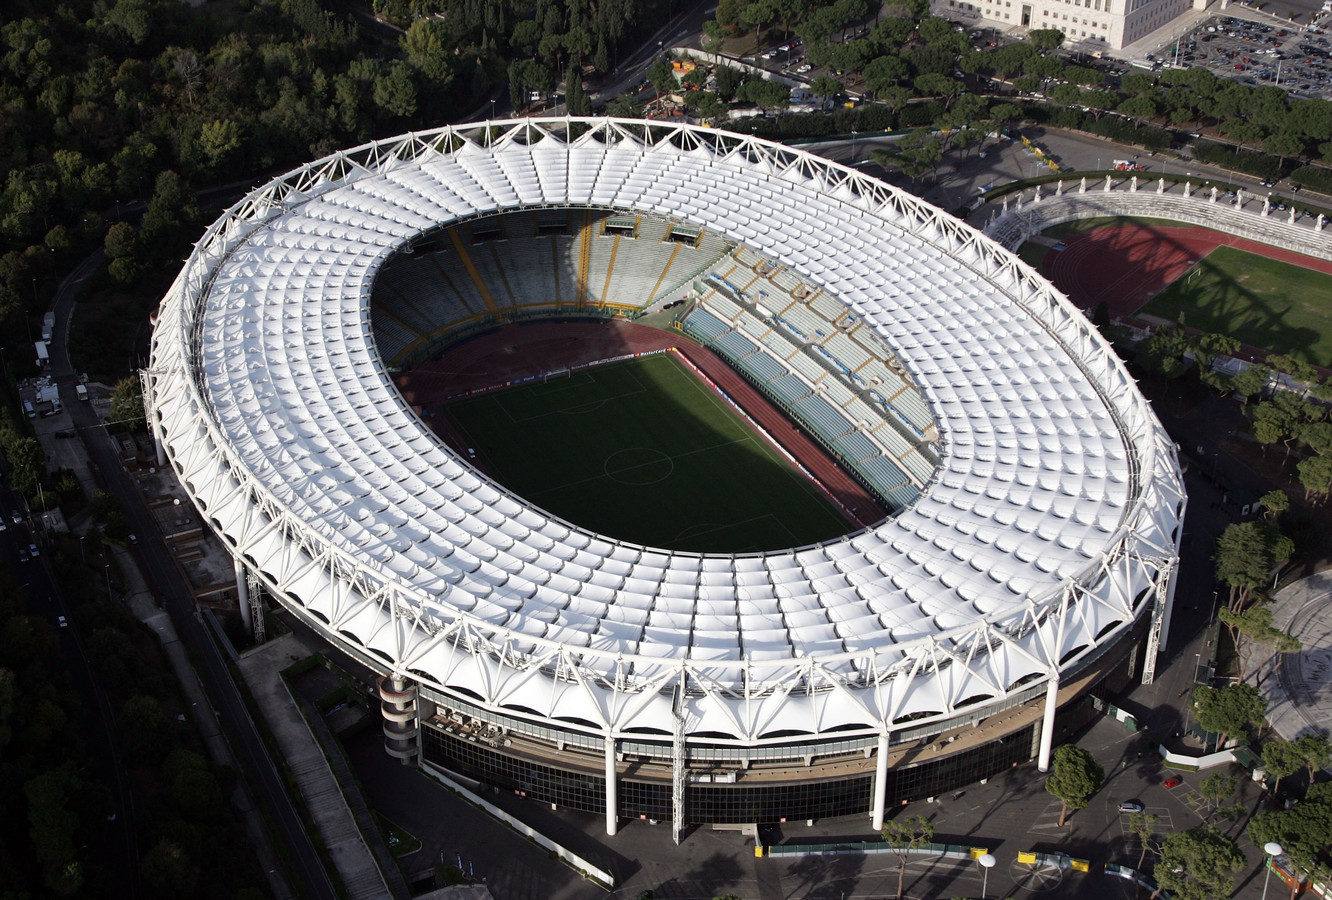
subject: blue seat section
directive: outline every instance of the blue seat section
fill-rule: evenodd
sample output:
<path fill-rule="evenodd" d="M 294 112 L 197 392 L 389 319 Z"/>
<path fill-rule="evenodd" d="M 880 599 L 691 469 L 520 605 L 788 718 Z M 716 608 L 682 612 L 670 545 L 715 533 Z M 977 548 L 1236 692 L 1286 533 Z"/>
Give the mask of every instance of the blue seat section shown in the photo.
<path fill-rule="evenodd" d="M 701 308 L 695 307 L 683 321 L 685 329 L 705 343 L 709 343 L 716 339 L 719 335 L 728 330 L 729 326 Z"/>
<path fill-rule="evenodd" d="M 834 445 L 840 454 L 849 461 L 854 462 L 880 454 L 879 450 L 859 431 L 854 431 L 836 440 Z"/>
<path fill-rule="evenodd" d="M 852 430 L 852 426 L 841 413 L 819 396 L 812 395 L 797 401 L 794 405 L 811 428 L 817 430 L 830 442 Z"/>
<path fill-rule="evenodd" d="M 789 374 L 772 381 L 766 387 L 788 404 L 793 404 L 798 400 L 809 395 L 811 391 L 809 387 L 795 375 Z"/>
<path fill-rule="evenodd" d="M 898 508 L 904 508 L 915 502 L 919 495 L 919 490 L 909 481 L 883 494 L 886 500 Z"/>
<path fill-rule="evenodd" d="M 904 483 L 909 483 L 904 475 L 894 462 L 881 455 L 878 455 L 856 463 L 856 467 L 879 492 L 885 496 L 893 489 Z"/>
<path fill-rule="evenodd" d="M 742 357 L 754 352 L 757 348 L 753 342 L 738 333 L 730 332 L 715 338 L 714 344 L 722 353 L 733 360 L 738 360 Z"/>
<path fill-rule="evenodd" d="M 788 374 L 788 369 L 772 357 L 763 352 L 757 352 L 749 355 L 738 361 L 740 366 L 746 369 L 759 382 L 764 383 Z"/>

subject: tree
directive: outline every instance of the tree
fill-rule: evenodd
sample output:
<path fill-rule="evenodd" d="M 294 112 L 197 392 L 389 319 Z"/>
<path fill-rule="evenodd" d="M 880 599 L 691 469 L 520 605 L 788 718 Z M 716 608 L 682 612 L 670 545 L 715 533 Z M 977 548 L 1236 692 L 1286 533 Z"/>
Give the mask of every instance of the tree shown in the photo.
<path fill-rule="evenodd" d="M 1252 604 L 1257 592 L 1265 588 L 1277 567 L 1287 561 L 1295 551 L 1293 541 L 1267 522 L 1250 521 L 1229 525 L 1219 538 L 1213 559 L 1216 579 L 1228 585 L 1230 589 L 1228 607 L 1236 613 Z"/>
<path fill-rule="evenodd" d="M 1292 774 L 1305 764 L 1303 755 L 1298 750 L 1294 742 L 1277 737 L 1272 737 L 1262 746 L 1262 759 L 1268 774 L 1276 779 L 1272 791 L 1278 791 L 1281 780 L 1285 777 Z"/>
<path fill-rule="evenodd" d="M 1224 745 L 1227 737 L 1245 732 L 1249 725 L 1261 721 L 1266 709 L 1266 700 L 1254 686 L 1242 682 L 1218 688 L 1202 685 L 1195 687 L 1192 699 L 1192 712 L 1199 725 L 1205 730 L 1219 735 L 1219 744 Z"/>
<path fill-rule="evenodd" d="M 578 66 L 571 66 L 566 76 L 566 109 L 570 115 L 579 116 L 589 115 L 591 111 L 591 102 L 584 90 Z"/>
<path fill-rule="evenodd" d="M 647 73 L 646 77 L 658 93 L 665 93 L 674 89 L 677 83 L 673 67 L 668 59 L 660 57 L 652 64 Z"/>
<path fill-rule="evenodd" d="M 898 900 L 903 897 L 905 870 L 910 852 L 932 841 L 934 834 L 934 826 L 923 814 L 885 822 L 881 833 L 883 841 L 897 850 L 900 863 L 897 896 Z"/>
<path fill-rule="evenodd" d="M 1332 743 L 1321 734 L 1307 733 L 1297 737 L 1294 742 L 1296 751 L 1300 754 L 1309 773 L 1309 781 L 1313 782 L 1317 770 L 1323 768 L 1332 763 Z"/>
<path fill-rule="evenodd" d="M 1255 605 L 1239 613 L 1226 609 L 1220 610 L 1218 618 L 1227 626 L 1236 645 L 1239 662 L 1238 679 L 1243 682 L 1246 674 L 1248 654 L 1240 640 L 1241 636 L 1247 638 L 1249 643 L 1270 646 L 1278 653 L 1299 652 L 1302 643 L 1295 637 L 1272 626 L 1273 616 L 1271 610 L 1264 606 Z"/>
<path fill-rule="evenodd" d="M 131 429 L 141 427 L 145 416 L 140 380 L 132 376 L 121 380 L 116 385 L 111 396 L 111 423 L 127 423 Z"/>
<path fill-rule="evenodd" d="M 644 106 L 638 102 L 629 94 L 621 94 L 609 101 L 604 108 L 605 115 L 613 117 L 628 118 L 643 118 Z"/>
<path fill-rule="evenodd" d="M 1052 774 L 1046 779 L 1045 790 L 1062 801 L 1061 813 L 1058 825 L 1062 827 L 1069 809 L 1078 810 L 1086 807 L 1090 799 L 1100 788 L 1104 781 L 1104 770 L 1090 753 L 1072 744 L 1065 744 L 1057 748 L 1054 753 Z"/>
<path fill-rule="evenodd" d="M 1140 840 L 1141 850 L 1137 868 L 1141 870 L 1147 852 L 1150 846 L 1150 841 L 1159 818 L 1156 814 L 1142 812 L 1130 813 L 1129 824 L 1130 831 Z"/>
<path fill-rule="evenodd" d="M 1158 884 L 1179 900 L 1214 900 L 1232 895 L 1235 888 L 1233 876 L 1244 868 L 1247 860 L 1234 841 L 1226 837 L 1210 824 L 1202 824 L 1186 831 L 1176 831 L 1167 836 L 1162 846 L 1161 859 L 1155 869 Z"/>
<path fill-rule="evenodd" d="M 1238 785 L 1238 780 L 1235 776 L 1225 772 L 1216 772 L 1204 777 L 1198 789 L 1198 795 L 1207 805 L 1207 812 L 1203 815 L 1204 821 L 1210 821 L 1211 814 L 1220 806 L 1222 802 L 1233 795 Z"/>
<path fill-rule="evenodd" d="M 1263 391 L 1271 379 L 1271 370 L 1265 366 L 1257 364 L 1252 364 L 1245 367 L 1232 378 L 1231 387 L 1236 395 L 1247 400 Z"/>
<path fill-rule="evenodd" d="M 811 93 L 821 98 L 823 108 L 827 108 L 830 100 L 842 92 L 843 86 L 838 80 L 827 75 L 820 75 L 813 80 L 810 87 Z"/>
<path fill-rule="evenodd" d="M 1269 841 L 1279 842 L 1291 862 L 1311 876 L 1332 840 L 1332 782 L 1310 785 L 1304 800 L 1288 810 L 1256 814 L 1249 822 L 1246 830 L 1251 840 L 1259 846 Z"/>
<path fill-rule="evenodd" d="M 764 112 L 774 108 L 785 108 L 789 106 L 790 94 L 790 88 L 785 85 L 773 81 L 758 80 L 746 82 L 739 91 L 739 98 L 753 103 Z"/>
<path fill-rule="evenodd" d="M 723 65 L 718 67 L 715 73 L 717 81 L 717 94 L 723 100 L 729 102 L 735 99 L 739 90 L 745 81 L 745 73 L 741 70 L 731 66 Z"/>
<path fill-rule="evenodd" d="M 1054 50 L 1061 46 L 1065 39 L 1065 34 L 1061 30 L 1050 28 L 1045 29 L 1036 29 L 1028 32 L 1026 39 L 1039 51 L 1046 52 Z"/>
<path fill-rule="evenodd" d="M 1332 489 L 1332 457 L 1319 455 L 1307 458 L 1297 463 L 1297 470 L 1301 485 L 1305 490 L 1305 500 L 1318 496 L 1326 496 Z"/>

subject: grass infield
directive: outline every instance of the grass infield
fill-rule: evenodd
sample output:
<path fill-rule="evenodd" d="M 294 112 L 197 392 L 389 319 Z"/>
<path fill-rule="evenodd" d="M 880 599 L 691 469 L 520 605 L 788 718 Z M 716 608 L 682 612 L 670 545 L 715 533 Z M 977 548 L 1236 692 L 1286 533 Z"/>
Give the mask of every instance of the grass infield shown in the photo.
<path fill-rule="evenodd" d="M 1302 267 L 1226 247 L 1218 247 L 1141 309 L 1145 313 L 1177 322 L 1182 311 L 1188 326 L 1203 331 L 1230 335 L 1247 344 L 1294 357 L 1315 366 L 1332 366 L 1332 276 Z"/>
<path fill-rule="evenodd" d="M 443 412 L 475 451 L 484 468 L 512 491 L 572 523 L 620 539 L 669 549 L 703 552 L 745 552 L 803 545 L 845 534 L 850 525 L 816 487 L 672 354 L 659 354 L 509 388 L 450 404 Z"/>

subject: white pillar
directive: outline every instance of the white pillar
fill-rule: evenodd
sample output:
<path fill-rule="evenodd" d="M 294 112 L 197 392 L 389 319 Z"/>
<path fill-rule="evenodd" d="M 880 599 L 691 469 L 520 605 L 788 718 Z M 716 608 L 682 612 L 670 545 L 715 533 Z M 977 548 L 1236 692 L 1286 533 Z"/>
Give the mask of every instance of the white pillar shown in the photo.
<path fill-rule="evenodd" d="M 238 556 L 233 559 L 237 588 L 238 602 L 241 619 L 247 634 L 251 633 L 253 628 L 244 564 Z"/>
<path fill-rule="evenodd" d="M 889 733 L 886 729 L 879 736 L 876 760 L 876 767 L 873 782 L 872 829 L 877 833 L 882 831 L 884 823 L 885 809 L 886 780 L 888 764 L 889 742 Z"/>
<path fill-rule="evenodd" d="M 617 834 L 617 782 L 616 759 L 616 743 L 614 737 L 607 733 L 605 740 L 605 774 L 606 832 L 610 837 Z"/>
<path fill-rule="evenodd" d="M 1059 684 L 1057 672 L 1052 673 L 1047 684 L 1047 690 L 1040 742 L 1038 761 L 1038 770 L 1043 773 L 1049 771 L 1054 733 L 1055 714 L 1057 705 L 1057 697 Z"/>

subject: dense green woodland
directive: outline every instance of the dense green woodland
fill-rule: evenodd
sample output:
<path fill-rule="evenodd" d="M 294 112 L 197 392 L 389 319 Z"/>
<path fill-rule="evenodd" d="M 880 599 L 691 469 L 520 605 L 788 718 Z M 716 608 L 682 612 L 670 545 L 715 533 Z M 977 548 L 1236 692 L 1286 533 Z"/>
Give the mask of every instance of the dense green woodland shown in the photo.
<path fill-rule="evenodd" d="M 14 348 L 26 337 L 21 314 L 44 308 L 59 276 L 90 249 L 105 243 L 112 282 L 121 286 L 172 271 L 202 229 L 203 217 L 189 198 L 198 188 L 242 179 L 248 185 L 267 173 L 373 138 L 452 122 L 486 105 L 515 70 L 518 100 L 529 90 L 551 90 L 572 70 L 590 77 L 609 68 L 640 31 L 656 27 L 669 0 L 463 0 L 390 0 L 376 4 L 390 24 L 376 23 L 364 8 L 358 16 L 331 13 L 317 0 L 239 0 L 192 8 L 176 0 L 10 0 L 0 7 L 0 159 L 6 176 L 0 199 L 0 331 Z M 141 221 L 127 215 L 135 198 L 147 202 Z"/>

